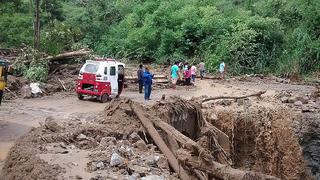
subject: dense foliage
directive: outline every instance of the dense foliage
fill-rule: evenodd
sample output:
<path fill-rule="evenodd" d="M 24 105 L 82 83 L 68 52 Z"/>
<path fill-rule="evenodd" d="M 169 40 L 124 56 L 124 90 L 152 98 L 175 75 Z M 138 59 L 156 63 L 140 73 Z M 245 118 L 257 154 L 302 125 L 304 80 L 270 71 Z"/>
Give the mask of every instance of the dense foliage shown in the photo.
<path fill-rule="evenodd" d="M 205 61 L 209 70 L 214 71 L 221 60 L 225 61 L 232 73 L 265 73 L 294 74 L 306 74 L 320 70 L 320 0 L 183 0 L 54 0 L 41 0 L 41 50 L 51 54 L 82 47 L 88 47 L 92 49 L 98 54 L 141 61 L 162 62 L 181 60 L 188 60 L 194 62 Z M 16 47 L 23 43 L 32 45 L 32 22 L 33 8 L 32 0 L 1 0 L 0 13 L 0 47 Z"/>

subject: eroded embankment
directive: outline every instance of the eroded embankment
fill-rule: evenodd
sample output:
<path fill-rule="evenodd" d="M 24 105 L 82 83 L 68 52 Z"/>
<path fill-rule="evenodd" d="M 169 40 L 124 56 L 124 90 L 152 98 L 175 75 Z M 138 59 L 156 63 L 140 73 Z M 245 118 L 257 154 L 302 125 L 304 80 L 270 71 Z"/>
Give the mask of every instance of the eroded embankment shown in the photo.
<path fill-rule="evenodd" d="M 320 179 L 320 125 L 320 114 L 318 113 L 305 113 L 301 114 L 295 118 L 294 126 L 297 136 L 298 134 L 300 144 L 303 148 L 303 154 L 305 158 L 307 166 L 308 166 L 315 178 L 316 179 Z"/>
<path fill-rule="evenodd" d="M 231 144 L 231 156 L 235 167 L 249 169 L 273 175 L 283 179 L 311 179 L 305 165 L 300 145 L 292 127 L 294 116 L 288 109 L 276 106 L 277 107 L 250 106 L 252 107 L 241 108 L 217 108 L 212 111 L 208 109 L 204 111 L 208 120 L 214 125 L 223 131 L 229 136 Z"/>

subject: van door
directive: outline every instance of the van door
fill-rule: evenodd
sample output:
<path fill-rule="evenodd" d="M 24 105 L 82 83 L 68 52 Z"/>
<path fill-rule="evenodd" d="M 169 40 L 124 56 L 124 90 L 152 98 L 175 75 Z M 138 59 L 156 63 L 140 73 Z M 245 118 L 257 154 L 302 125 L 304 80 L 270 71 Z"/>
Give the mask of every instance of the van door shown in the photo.
<path fill-rule="evenodd" d="M 117 83 L 118 79 L 117 66 L 113 65 L 115 66 L 110 66 L 109 71 L 109 80 L 111 87 L 111 94 L 114 95 L 118 95 L 118 81 Z"/>

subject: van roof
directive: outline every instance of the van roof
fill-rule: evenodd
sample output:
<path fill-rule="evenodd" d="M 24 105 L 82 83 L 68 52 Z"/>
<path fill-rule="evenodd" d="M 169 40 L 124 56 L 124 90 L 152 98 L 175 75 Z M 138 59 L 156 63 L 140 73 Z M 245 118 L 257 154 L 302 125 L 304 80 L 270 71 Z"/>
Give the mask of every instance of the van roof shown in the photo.
<path fill-rule="evenodd" d="M 117 61 L 115 59 L 109 58 L 97 58 L 94 60 L 86 60 L 86 63 L 93 63 L 97 64 L 104 63 L 116 64 L 125 66 L 125 64 Z"/>

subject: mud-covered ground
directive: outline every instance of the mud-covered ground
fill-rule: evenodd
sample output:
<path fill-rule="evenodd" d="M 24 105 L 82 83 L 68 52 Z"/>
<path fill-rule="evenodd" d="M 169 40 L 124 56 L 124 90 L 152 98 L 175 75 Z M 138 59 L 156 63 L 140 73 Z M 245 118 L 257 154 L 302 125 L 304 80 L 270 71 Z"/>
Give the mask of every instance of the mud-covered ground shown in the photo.
<path fill-rule="evenodd" d="M 83 101 L 79 101 L 74 93 L 57 93 L 50 96 L 46 96 L 41 98 L 29 99 L 18 99 L 10 101 L 5 101 L 0 110 L 0 150 L 1 168 L 10 148 L 16 140 L 27 132 L 33 127 L 37 127 L 44 123 L 45 119 L 50 116 L 63 124 L 65 119 L 89 119 L 104 110 L 106 104 L 102 104 L 93 99 L 87 99 Z M 176 90 L 166 89 L 157 89 L 153 91 L 151 96 L 152 100 L 147 102 L 143 100 L 143 95 L 136 92 L 125 90 L 123 96 L 146 105 L 151 105 L 156 103 L 165 94 L 166 98 L 174 95 L 189 99 L 193 97 L 208 96 L 240 96 L 263 90 L 268 91 L 263 95 L 263 99 L 260 103 L 267 107 L 268 106 L 272 107 L 276 104 L 286 105 L 298 114 L 302 112 L 313 114 L 319 113 L 319 100 L 315 101 L 310 98 L 306 102 L 296 103 L 300 97 L 310 97 L 315 90 L 314 86 L 297 85 L 280 83 L 273 79 L 249 78 L 251 79 L 233 79 L 225 81 L 213 80 L 197 80 L 196 86 L 187 91 L 184 87 L 180 87 Z M 300 144 L 304 147 L 303 152 L 308 165 L 313 173 L 318 177 L 317 173 L 319 173 L 318 157 L 316 149 L 320 146 L 318 143 L 320 139 L 317 129 L 319 126 L 319 120 L 315 114 L 312 120 L 305 122 L 303 117 L 296 121 L 295 128 L 298 135 Z M 43 155 L 41 158 L 54 164 L 65 160 L 69 162 L 64 169 L 69 167 L 69 171 L 74 171 L 84 166 L 83 162 L 78 162 L 79 157 L 88 158 L 89 154 L 83 148 L 78 152 L 70 145 L 58 145 L 55 146 L 61 146 L 71 152 L 75 151 L 75 154 L 71 155 L 66 158 L 59 159 L 49 155 Z M 220 101 L 221 105 L 228 104 L 228 101 Z M 290 98 L 295 100 L 288 102 L 284 97 Z M 78 174 L 70 174 L 74 178 Z M 62 171 L 57 167 L 58 173 Z M 81 177 L 87 177 L 85 173 Z M 50 150 L 50 147 L 45 148 Z"/>

